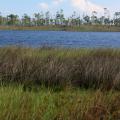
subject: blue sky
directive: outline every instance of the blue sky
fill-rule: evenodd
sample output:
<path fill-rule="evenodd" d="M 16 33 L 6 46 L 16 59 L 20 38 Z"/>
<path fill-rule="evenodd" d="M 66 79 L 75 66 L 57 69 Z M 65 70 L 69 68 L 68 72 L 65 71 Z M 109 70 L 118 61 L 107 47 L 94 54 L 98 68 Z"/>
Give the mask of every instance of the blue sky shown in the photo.
<path fill-rule="evenodd" d="M 120 0 L 0 0 L 0 12 L 4 15 L 11 13 L 17 14 L 21 16 L 22 14 L 26 13 L 32 16 L 33 14 L 33 13 L 37 12 L 50 10 L 51 12 L 51 13 L 55 14 L 55 10 L 56 11 L 60 9 L 63 9 L 66 16 L 71 15 L 73 11 L 77 11 L 77 12 L 82 14 L 83 12 L 88 13 L 89 13 L 94 10 L 95 10 L 101 13 L 103 12 L 103 8 L 105 7 L 109 8 L 109 9 L 111 12 L 116 11 L 120 11 Z"/>

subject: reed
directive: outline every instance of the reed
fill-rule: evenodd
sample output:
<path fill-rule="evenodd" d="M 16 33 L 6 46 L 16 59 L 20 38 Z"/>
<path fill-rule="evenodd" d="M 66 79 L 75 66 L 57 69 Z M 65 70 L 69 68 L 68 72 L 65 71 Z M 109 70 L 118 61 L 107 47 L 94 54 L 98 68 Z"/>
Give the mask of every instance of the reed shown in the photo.
<path fill-rule="evenodd" d="M 28 85 L 31 89 L 31 87 L 36 85 L 39 86 L 43 85 L 47 87 L 53 87 L 64 88 L 67 86 L 71 86 L 81 88 L 79 87 L 84 88 L 89 89 L 87 88 L 106 90 L 112 90 L 110 89 L 120 90 L 120 50 L 118 49 L 76 49 L 54 48 L 32 48 L 12 47 L 2 47 L 4 48 L 0 48 L 0 79 L 1 85 L 16 84 L 20 84 L 25 85 L 25 90 Z"/>

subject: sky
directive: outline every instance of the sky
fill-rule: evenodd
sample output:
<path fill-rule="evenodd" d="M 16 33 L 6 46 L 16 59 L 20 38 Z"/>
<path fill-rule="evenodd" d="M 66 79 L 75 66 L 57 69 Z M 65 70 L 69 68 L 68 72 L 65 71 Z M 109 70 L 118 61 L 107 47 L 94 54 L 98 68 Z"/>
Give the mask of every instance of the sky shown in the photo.
<path fill-rule="evenodd" d="M 81 14 L 86 13 L 84 14 L 89 14 L 93 11 L 97 11 L 98 13 L 103 14 L 103 8 L 108 8 L 111 13 L 115 12 L 116 11 L 120 11 L 120 0 L 0 0 L 0 12 L 4 15 L 11 14 L 9 13 L 18 14 L 20 16 L 21 16 L 25 13 L 32 16 L 35 13 L 42 11 L 44 12 L 49 10 L 52 13 L 50 14 L 55 14 L 57 10 L 63 9 L 66 16 L 67 16 L 71 15 L 75 10 L 77 13 L 77 14 Z"/>

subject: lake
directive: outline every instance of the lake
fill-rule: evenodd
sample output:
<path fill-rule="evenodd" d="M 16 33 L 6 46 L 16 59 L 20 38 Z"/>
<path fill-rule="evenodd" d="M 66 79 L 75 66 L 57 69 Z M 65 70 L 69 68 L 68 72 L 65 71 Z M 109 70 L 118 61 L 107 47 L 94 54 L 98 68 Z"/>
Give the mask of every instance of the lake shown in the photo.
<path fill-rule="evenodd" d="M 56 31 L 23 31 L 13 30 L 9 30 L 3 31 L 5 30 L 0 30 L 0 47 L 11 45 L 20 45 L 30 47 L 38 47 L 46 45 L 46 46 L 61 47 L 65 47 L 82 48 L 99 48 L 103 47 L 112 48 L 120 48 L 120 32 L 74 32 Z"/>

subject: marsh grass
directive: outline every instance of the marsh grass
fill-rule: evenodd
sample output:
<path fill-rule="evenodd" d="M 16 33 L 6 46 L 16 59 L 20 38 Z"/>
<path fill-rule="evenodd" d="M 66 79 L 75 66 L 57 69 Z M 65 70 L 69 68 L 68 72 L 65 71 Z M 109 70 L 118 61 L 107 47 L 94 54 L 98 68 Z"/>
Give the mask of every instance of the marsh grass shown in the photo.
<path fill-rule="evenodd" d="M 120 49 L 76 49 L 54 48 L 45 47 L 41 48 L 30 48 L 16 47 L 4 47 L 0 48 L 0 120 L 119 120 L 120 118 L 120 55 Z"/>
<path fill-rule="evenodd" d="M 26 86 L 24 87 L 37 85 L 40 86 L 42 85 L 48 87 L 59 87 L 63 89 L 67 86 L 79 87 L 89 89 L 87 88 L 106 90 L 112 90 L 110 89 L 120 90 L 120 50 L 118 49 L 81 49 L 49 48 L 32 48 L 12 47 L 2 47 L 4 48 L 0 48 L 0 79 L 1 85 L 5 85 L 14 83 L 19 85 L 21 84 Z"/>
<path fill-rule="evenodd" d="M 118 26 L 114 26 L 100 25 L 87 25 L 73 26 L 54 26 L 51 25 L 47 26 L 0 26 L 0 30 L 47 30 L 51 31 L 49 30 L 56 31 L 78 31 L 85 32 L 89 31 L 88 32 L 90 31 L 95 32 L 97 31 L 102 32 L 118 32 L 120 31 L 120 27 Z"/>

